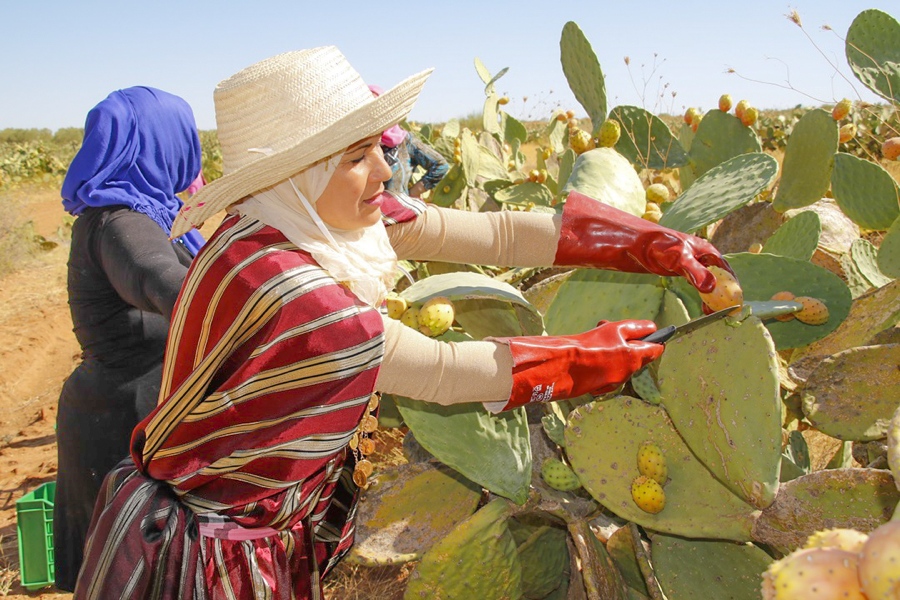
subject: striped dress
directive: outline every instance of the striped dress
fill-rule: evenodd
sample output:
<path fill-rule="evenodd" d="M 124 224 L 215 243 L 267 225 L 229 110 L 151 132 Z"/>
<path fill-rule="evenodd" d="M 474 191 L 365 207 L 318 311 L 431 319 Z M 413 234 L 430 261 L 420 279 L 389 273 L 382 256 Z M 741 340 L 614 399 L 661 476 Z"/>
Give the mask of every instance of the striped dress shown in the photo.
<path fill-rule="evenodd" d="M 123 462 L 107 476 L 95 509 L 75 598 L 321 599 L 321 579 L 352 545 L 357 489 L 351 479 L 353 460 L 347 446 L 367 408 L 383 355 L 384 335 L 380 313 L 364 304 L 276 230 L 248 217 L 228 217 L 193 262 L 173 314 L 163 370 L 161 404 L 133 431 L 131 460 Z M 409 220 L 425 208 L 419 202 L 391 197 L 384 210 L 386 224 Z"/>

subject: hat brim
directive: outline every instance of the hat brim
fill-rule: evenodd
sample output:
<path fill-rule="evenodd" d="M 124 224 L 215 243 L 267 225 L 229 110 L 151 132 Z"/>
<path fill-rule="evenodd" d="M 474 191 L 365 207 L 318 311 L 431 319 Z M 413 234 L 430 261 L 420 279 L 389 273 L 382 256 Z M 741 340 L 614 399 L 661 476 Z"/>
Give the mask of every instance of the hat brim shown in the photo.
<path fill-rule="evenodd" d="M 398 123 L 408 115 L 417 100 L 425 81 L 434 69 L 429 69 L 411 76 L 363 106 L 351 112 L 314 134 L 298 141 L 288 148 L 259 158 L 207 184 L 186 201 L 173 222 L 170 237 L 175 238 L 204 223 L 207 219 L 236 202 L 260 190 L 271 186 L 292 176 L 318 161 L 344 149 L 358 141 L 377 134 Z"/>

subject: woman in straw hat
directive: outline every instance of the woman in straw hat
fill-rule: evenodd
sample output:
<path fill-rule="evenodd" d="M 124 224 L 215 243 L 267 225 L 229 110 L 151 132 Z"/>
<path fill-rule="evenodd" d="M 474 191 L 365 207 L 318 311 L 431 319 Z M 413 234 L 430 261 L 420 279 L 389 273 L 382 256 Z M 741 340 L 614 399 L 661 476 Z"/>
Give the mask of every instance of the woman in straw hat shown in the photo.
<path fill-rule="evenodd" d="M 700 239 L 667 230 L 574 193 L 561 216 L 507 212 L 476 214 L 432 208 L 408 197 L 384 192 L 383 183 L 391 174 L 379 144 L 381 133 L 407 116 L 429 72 L 418 73 L 376 97 L 334 46 L 283 54 L 253 65 L 219 84 L 214 95 L 225 174 L 193 196 L 178 215 L 171 235 L 178 235 L 227 207 L 229 214 L 191 266 L 174 313 L 167 345 L 159 407 L 134 429 L 131 459 L 111 472 L 97 503 L 76 598 L 322 598 L 321 579 L 352 544 L 358 487 L 368 474 L 355 455 L 375 425 L 376 390 L 442 403 L 483 402 L 493 411 L 615 389 L 637 370 L 660 355 L 663 346 L 639 341 L 656 328 L 651 321 L 604 322 L 584 334 L 556 337 L 519 337 L 451 344 L 435 341 L 384 317 L 378 309 L 396 278 L 397 256 L 496 265 L 587 265 L 624 271 L 684 276 L 706 291 L 715 283 L 705 264 L 728 267 L 714 248 Z"/>

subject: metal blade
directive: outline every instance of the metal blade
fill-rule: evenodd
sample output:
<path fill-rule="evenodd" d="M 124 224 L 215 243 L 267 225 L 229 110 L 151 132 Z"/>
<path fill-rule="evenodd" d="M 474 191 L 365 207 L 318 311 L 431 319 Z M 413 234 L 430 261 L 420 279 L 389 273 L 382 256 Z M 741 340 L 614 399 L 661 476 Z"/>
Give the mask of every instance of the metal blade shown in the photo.
<path fill-rule="evenodd" d="M 696 330 L 712 323 L 720 320 L 732 313 L 739 306 L 732 306 L 698 318 L 681 325 L 677 326 L 672 325 L 658 330 L 651 334 L 642 338 L 642 341 L 657 343 L 663 343 L 673 338 Z"/>

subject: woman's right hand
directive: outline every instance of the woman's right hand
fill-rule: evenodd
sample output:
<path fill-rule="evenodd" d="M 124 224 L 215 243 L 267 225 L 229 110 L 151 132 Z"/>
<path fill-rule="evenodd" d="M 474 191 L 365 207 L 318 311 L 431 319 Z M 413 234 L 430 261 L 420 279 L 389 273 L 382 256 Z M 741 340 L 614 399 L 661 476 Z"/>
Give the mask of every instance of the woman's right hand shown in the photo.
<path fill-rule="evenodd" d="M 597 327 L 581 334 L 562 336 L 533 336 L 487 339 L 508 345 L 513 359 L 513 385 L 511 397 L 504 410 L 517 407 L 532 402 L 545 402 L 577 397 L 587 393 L 597 395 L 614 390 L 630 378 L 632 374 L 660 356 L 664 349 L 664 345 L 640 341 L 642 338 L 656 331 L 656 325 L 650 320 L 625 320 L 614 322 L 601 321 Z"/>

